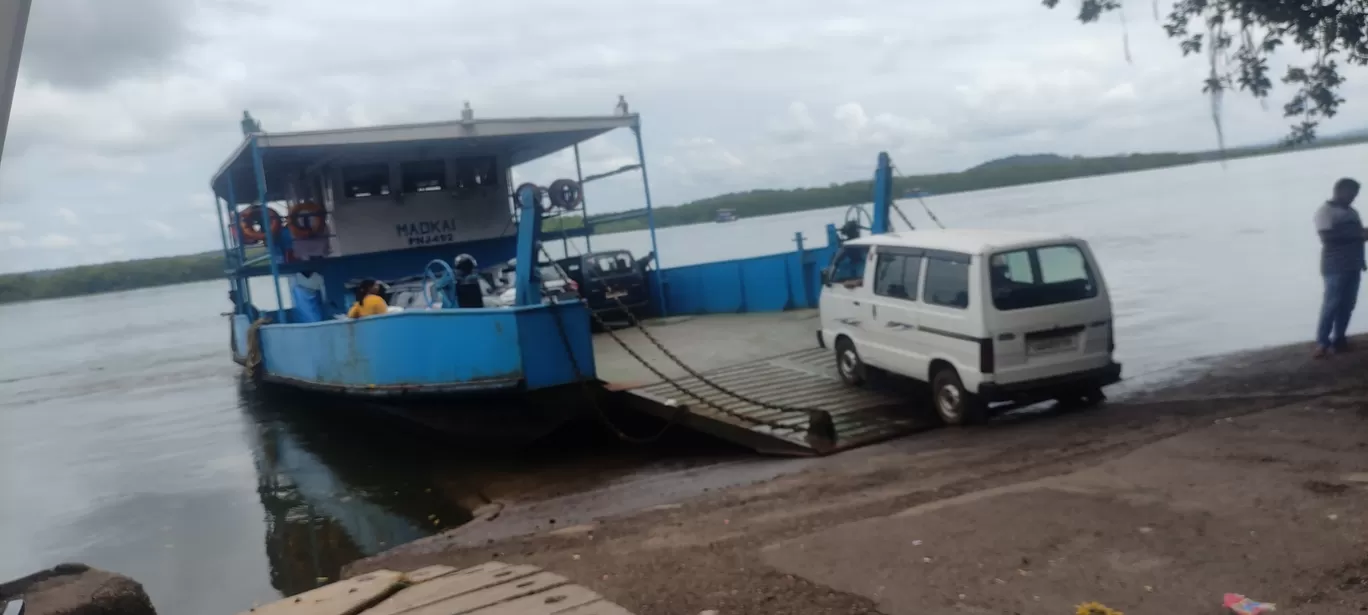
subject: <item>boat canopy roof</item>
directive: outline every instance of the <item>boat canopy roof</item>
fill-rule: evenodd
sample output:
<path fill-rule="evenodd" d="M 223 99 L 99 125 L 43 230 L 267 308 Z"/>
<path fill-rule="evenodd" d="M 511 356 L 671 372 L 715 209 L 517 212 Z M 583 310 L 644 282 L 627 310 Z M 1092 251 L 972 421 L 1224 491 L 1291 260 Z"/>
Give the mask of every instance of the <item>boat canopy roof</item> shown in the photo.
<path fill-rule="evenodd" d="M 294 132 L 256 133 L 244 139 L 211 179 L 211 186 L 217 196 L 228 199 L 230 185 L 236 204 L 258 201 L 251 143 L 255 138 L 262 157 L 268 202 L 286 199 L 289 180 L 315 170 L 330 162 L 350 159 L 395 156 L 496 156 L 510 167 L 532 161 L 618 128 L 638 126 L 638 114 L 611 116 L 477 119 L 442 122 Z"/>

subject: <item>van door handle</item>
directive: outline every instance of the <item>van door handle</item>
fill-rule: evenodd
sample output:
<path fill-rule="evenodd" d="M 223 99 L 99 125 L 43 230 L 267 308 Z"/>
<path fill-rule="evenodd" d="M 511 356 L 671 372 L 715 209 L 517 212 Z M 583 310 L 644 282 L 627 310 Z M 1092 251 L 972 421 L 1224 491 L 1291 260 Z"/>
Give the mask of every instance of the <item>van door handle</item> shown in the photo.
<path fill-rule="evenodd" d="M 858 301 L 853 301 L 852 304 L 858 306 L 862 304 Z"/>

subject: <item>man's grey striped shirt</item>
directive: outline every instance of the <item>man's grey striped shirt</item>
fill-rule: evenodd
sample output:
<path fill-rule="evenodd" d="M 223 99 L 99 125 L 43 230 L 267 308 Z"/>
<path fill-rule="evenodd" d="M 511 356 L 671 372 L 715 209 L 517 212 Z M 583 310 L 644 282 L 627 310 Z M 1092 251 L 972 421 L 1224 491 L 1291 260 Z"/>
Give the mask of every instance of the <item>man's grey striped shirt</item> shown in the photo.
<path fill-rule="evenodd" d="M 1360 272 L 1365 268 L 1365 252 L 1364 229 L 1358 212 L 1353 207 L 1326 203 L 1317 210 L 1314 217 L 1315 225 L 1322 241 L 1321 274 Z"/>

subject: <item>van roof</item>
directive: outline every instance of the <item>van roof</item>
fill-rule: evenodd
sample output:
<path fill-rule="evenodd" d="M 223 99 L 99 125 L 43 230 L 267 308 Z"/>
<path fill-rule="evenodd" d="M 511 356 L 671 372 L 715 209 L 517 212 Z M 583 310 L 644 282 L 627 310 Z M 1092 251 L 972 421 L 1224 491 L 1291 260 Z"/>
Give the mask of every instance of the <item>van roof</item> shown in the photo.
<path fill-rule="evenodd" d="M 1015 247 L 1061 241 L 1078 241 L 1073 236 L 1055 233 L 985 229 L 940 229 L 936 230 L 917 230 L 897 232 L 868 236 L 845 242 L 849 245 L 885 245 L 950 251 L 976 255 Z"/>

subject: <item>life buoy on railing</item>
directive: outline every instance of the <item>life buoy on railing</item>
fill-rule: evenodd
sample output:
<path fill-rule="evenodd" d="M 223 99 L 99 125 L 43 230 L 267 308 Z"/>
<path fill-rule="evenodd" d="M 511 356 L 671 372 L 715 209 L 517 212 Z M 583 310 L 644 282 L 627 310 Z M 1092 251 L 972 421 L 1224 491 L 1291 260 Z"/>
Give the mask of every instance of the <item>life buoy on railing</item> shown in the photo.
<path fill-rule="evenodd" d="M 547 193 L 546 189 L 529 182 L 519 186 L 514 192 L 514 200 L 518 210 L 521 210 L 523 195 L 527 193 L 535 203 L 540 213 L 546 213 L 549 209 L 546 201 Z"/>
<path fill-rule="evenodd" d="M 291 207 L 288 213 L 287 222 L 293 238 L 311 238 L 316 237 L 324 233 L 326 229 L 326 210 L 322 205 L 309 201 L 298 203 Z"/>
<path fill-rule="evenodd" d="M 556 207 L 565 211 L 571 211 L 577 208 L 582 201 L 582 194 L 580 184 L 573 180 L 567 179 L 557 179 L 548 188 L 550 203 Z"/>
<path fill-rule="evenodd" d="M 239 228 L 244 244 L 253 244 L 264 240 L 267 226 L 262 220 L 261 205 L 252 205 L 238 213 L 239 223 Z M 273 210 L 266 208 L 270 216 L 269 228 L 272 233 L 278 233 L 283 226 L 282 217 Z"/>

